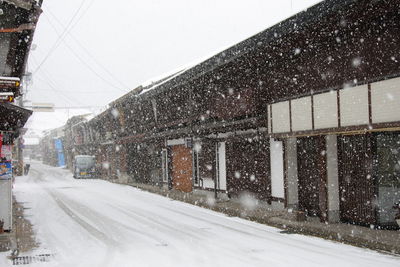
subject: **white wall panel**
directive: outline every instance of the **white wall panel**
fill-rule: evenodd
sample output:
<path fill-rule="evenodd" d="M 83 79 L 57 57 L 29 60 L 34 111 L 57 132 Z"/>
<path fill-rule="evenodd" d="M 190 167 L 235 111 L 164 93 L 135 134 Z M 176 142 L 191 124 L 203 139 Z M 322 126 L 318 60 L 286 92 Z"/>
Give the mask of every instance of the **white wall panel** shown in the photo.
<path fill-rule="evenodd" d="M 273 197 L 283 198 L 285 197 L 284 192 L 284 170 L 283 147 L 283 141 L 278 141 L 270 137 L 270 152 L 271 172 L 271 193 Z"/>
<path fill-rule="evenodd" d="M 177 145 L 184 145 L 185 143 L 185 139 L 181 138 L 183 139 L 177 139 L 167 140 L 167 144 L 168 146 Z"/>
<path fill-rule="evenodd" d="M 372 123 L 378 123 L 387 122 L 400 121 L 400 78 L 397 78 L 378 82 L 371 84 L 371 93 L 372 115 Z"/>
<path fill-rule="evenodd" d="M 367 85 L 359 86 L 340 90 L 340 106 L 341 126 L 361 125 L 369 123 L 368 96 L 368 89 Z"/>
<path fill-rule="evenodd" d="M 214 189 L 214 181 L 212 179 L 208 178 L 203 178 L 203 188 Z"/>
<path fill-rule="evenodd" d="M 312 119 L 311 102 L 311 98 L 309 95 L 308 97 L 304 97 L 297 99 L 292 100 L 291 103 L 292 125 L 292 131 L 312 130 Z"/>
<path fill-rule="evenodd" d="M 314 103 L 314 125 L 315 129 L 331 128 L 338 127 L 338 122 L 337 99 L 337 91 L 331 91 L 331 92 L 315 95 L 314 96 L 313 105 Z"/>
<path fill-rule="evenodd" d="M 276 133 L 289 132 L 290 130 L 289 106 L 289 101 L 285 101 L 278 103 L 272 104 L 272 122 L 273 132 Z"/>
<path fill-rule="evenodd" d="M 227 190 L 226 168 L 226 143 L 224 142 L 219 142 L 218 145 L 218 156 L 217 154 L 218 160 L 218 179 L 219 189 L 222 190 Z"/>

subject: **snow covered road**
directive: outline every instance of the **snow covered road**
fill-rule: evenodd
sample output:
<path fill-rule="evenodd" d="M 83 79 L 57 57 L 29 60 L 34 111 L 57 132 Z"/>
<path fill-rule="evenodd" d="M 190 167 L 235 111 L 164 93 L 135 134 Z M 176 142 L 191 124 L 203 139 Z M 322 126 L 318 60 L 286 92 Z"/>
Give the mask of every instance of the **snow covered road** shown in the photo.
<path fill-rule="evenodd" d="M 149 193 L 127 186 L 114 184 L 99 180 L 75 180 L 68 171 L 36 163 L 32 165 L 30 175 L 16 178 L 14 189 L 17 200 L 29 208 L 26 212 L 33 225 L 41 246 L 38 251 L 48 251 L 54 255 L 50 262 L 38 264 L 40 266 L 192 266 L 370 266 L 400 266 L 400 258 L 317 238 L 298 235 L 281 234 L 278 229 L 232 217 Z"/>

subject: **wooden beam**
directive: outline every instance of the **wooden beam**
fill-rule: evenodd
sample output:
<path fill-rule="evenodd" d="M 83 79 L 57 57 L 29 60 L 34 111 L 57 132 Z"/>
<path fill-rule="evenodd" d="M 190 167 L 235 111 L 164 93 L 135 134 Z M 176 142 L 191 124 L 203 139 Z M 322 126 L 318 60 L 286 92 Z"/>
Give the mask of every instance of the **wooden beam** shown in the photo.
<path fill-rule="evenodd" d="M 372 121 L 372 106 L 371 91 L 371 85 L 372 84 L 368 83 L 368 109 L 369 115 L 368 113 L 369 117 L 369 123 L 371 126 L 373 122 Z"/>
<path fill-rule="evenodd" d="M 18 27 L 16 28 L 2 28 L 0 29 L 0 33 L 8 33 L 21 32 L 25 30 L 34 30 L 36 26 L 34 25 L 36 24 L 22 24 Z"/>

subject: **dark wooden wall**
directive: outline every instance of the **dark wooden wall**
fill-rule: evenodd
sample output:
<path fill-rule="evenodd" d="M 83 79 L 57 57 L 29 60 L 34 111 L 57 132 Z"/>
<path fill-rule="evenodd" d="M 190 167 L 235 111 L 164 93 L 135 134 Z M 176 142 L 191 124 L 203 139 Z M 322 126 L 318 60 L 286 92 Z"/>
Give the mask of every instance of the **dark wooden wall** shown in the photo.
<path fill-rule="evenodd" d="M 131 176 L 132 180 L 136 182 L 158 184 L 161 180 L 162 171 L 161 156 L 161 151 L 163 147 L 163 143 L 158 140 L 154 142 L 131 143 L 126 146 L 126 150 L 127 172 Z"/>
<path fill-rule="evenodd" d="M 317 216 L 321 218 L 321 220 L 325 220 L 327 216 L 327 187 L 326 182 L 327 178 L 326 161 L 326 144 L 324 136 L 317 136 L 313 137 L 309 137 L 299 138 L 297 141 L 298 181 L 299 209 L 306 212 L 307 215 L 312 216 Z"/>
<path fill-rule="evenodd" d="M 372 165 L 373 161 L 372 152 L 372 137 L 369 133 L 365 135 L 349 135 L 338 137 L 338 152 L 339 174 L 340 211 L 340 217 L 342 221 L 363 224 L 375 224 L 376 218 L 374 202 L 376 195 L 376 187 L 372 171 Z"/>
<path fill-rule="evenodd" d="M 226 157 L 227 179 L 227 187 L 231 195 L 236 195 L 242 192 L 247 192 L 256 194 L 259 199 L 270 200 L 271 195 L 269 150 L 268 141 L 260 138 L 237 138 L 233 139 L 227 140 L 226 145 Z"/>
<path fill-rule="evenodd" d="M 346 83 L 351 84 L 377 79 L 383 79 L 388 76 L 400 74 L 400 60 L 393 60 L 393 56 L 400 54 L 400 16 L 398 9 L 400 2 L 396 1 L 357 1 L 340 13 L 333 13 L 312 24 L 306 26 L 298 25 L 298 30 L 294 30 L 288 35 L 277 36 L 276 40 L 265 46 L 261 46 L 255 56 L 252 57 L 255 65 L 259 66 L 260 79 L 265 83 L 264 93 L 268 101 L 276 101 L 326 89 L 344 87 Z"/>

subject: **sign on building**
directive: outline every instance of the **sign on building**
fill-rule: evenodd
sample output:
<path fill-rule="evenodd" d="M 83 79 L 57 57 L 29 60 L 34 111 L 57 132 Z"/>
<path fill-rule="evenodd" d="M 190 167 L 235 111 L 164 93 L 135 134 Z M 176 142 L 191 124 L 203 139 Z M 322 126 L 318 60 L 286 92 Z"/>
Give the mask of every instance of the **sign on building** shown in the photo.
<path fill-rule="evenodd" d="M 0 102 L 14 102 L 14 93 L 12 92 L 0 92 Z"/>
<path fill-rule="evenodd" d="M 31 105 L 30 109 L 31 107 L 34 112 L 54 112 L 54 108 L 55 108 L 53 103 L 32 103 L 32 107 Z"/>
<path fill-rule="evenodd" d="M 0 180 L 8 180 L 12 179 L 12 167 L 11 162 L 3 162 L 5 163 L 0 163 Z"/>

